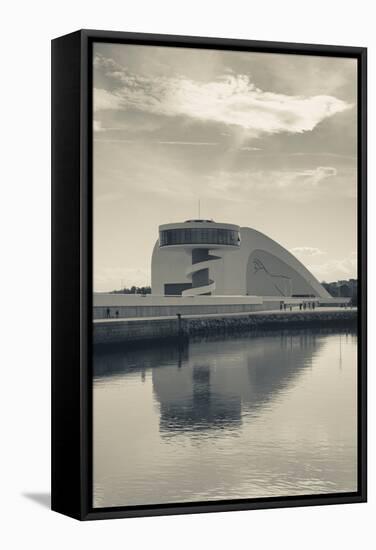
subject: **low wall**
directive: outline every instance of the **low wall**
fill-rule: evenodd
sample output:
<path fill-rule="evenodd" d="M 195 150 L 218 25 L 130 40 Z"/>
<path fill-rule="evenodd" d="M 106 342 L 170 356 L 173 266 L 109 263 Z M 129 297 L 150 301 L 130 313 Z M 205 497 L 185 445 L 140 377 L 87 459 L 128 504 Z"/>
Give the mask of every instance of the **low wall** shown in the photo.
<path fill-rule="evenodd" d="M 220 317 L 194 318 L 144 319 L 98 320 L 94 322 L 94 344 L 123 343 L 134 343 L 155 340 L 186 338 L 194 335 L 246 331 L 257 329 L 290 328 L 297 327 L 301 328 L 313 326 L 330 326 L 337 327 L 355 325 L 357 320 L 357 310 L 341 310 L 333 311 L 275 312 L 266 312 L 243 315 Z"/>
<path fill-rule="evenodd" d="M 303 298 L 267 296 L 185 296 L 169 296 L 147 295 L 113 294 L 104 293 L 100 294 L 95 293 L 93 297 L 93 319 L 121 319 L 176 316 L 178 313 L 184 316 L 195 315 L 202 315 L 248 313 L 273 310 L 279 310 L 281 301 L 288 306 L 297 307 L 301 304 L 312 302 L 313 298 Z M 338 299 L 332 298 L 329 305 L 336 306 L 342 303 L 346 303 L 349 299 Z M 316 305 L 320 304 L 320 300 L 315 298 Z"/>
<path fill-rule="evenodd" d="M 186 316 L 196 314 L 202 315 L 209 314 L 217 314 L 250 312 L 260 310 L 263 304 L 263 298 L 254 296 L 195 296 L 195 297 L 144 295 L 106 294 L 94 294 L 93 301 L 93 319 L 151 317 L 175 316 L 179 313 Z"/>
<path fill-rule="evenodd" d="M 112 318 L 117 318 L 121 319 L 171 316 L 175 316 L 179 313 L 184 316 L 189 315 L 223 314 L 234 313 L 247 313 L 269 309 L 275 309 L 279 306 L 279 302 L 268 302 L 268 304 L 233 304 L 193 305 L 187 305 L 183 304 L 179 305 L 154 306 L 150 305 L 142 306 L 121 306 L 108 308 L 106 307 L 94 307 L 93 315 L 94 319 L 106 319 L 108 314 Z"/>
<path fill-rule="evenodd" d="M 180 331 L 179 324 L 176 317 L 171 319 L 144 319 L 128 321 L 127 320 L 111 321 L 98 321 L 94 323 L 94 332 L 93 336 L 94 344 L 116 343 L 123 342 L 135 342 L 159 339 L 174 338 L 178 338 Z"/>
<path fill-rule="evenodd" d="M 93 305 L 96 307 L 113 307 L 126 306 L 145 305 L 149 306 L 184 305 L 208 305 L 213 303 L 222 305 L 231 304 L 262 304 L 264 297 L 255 296 L 231 295 L 227 296 L 219 295 L 212 296 L 207 295 L 189 296 L 158 295 L 150 294 L 124 294 L 94 293 L 93 298 Z"/>
<path fill-rule="evenodd" d="M 325 311 L 316 311 L 294 312 L 264 312 L 260 314 L 236 318 L 232 317 L 211 319 L 190 319 L 187 326 L 189 335 L 214 333 L 223 332 L 235 332 L 252 329 L 295 328 L 329 326 L 339 326 L 356 324 L 357 318 L 357 313 L 355 310 Z"/>

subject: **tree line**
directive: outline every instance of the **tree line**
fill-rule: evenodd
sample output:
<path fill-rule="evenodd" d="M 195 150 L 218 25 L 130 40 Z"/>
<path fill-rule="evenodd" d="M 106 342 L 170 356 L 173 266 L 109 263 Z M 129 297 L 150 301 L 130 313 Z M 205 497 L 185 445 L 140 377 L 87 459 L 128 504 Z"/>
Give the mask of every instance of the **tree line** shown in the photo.
<path fill-rule="evenodd" d="M 141 287 L 132 285 L 134 286 L 129 287 L 125 287 L 121 289 L 111 291 L 110 293 L 115 294 L 151 294 L 151 287 L 149 286 L 141 286 Z"/>

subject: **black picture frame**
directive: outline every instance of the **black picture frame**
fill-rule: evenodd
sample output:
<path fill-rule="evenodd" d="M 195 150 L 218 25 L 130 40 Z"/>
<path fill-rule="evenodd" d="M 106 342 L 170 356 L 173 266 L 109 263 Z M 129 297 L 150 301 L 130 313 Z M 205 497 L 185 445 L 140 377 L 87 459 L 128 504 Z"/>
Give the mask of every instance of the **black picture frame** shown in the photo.
<path fill-rule="evenodd" d="M 367 374 L 366 366 L 367 298 L 367 224 L 366 220 L 367 194 L 366 184 L 367 168 L 367 48 L 337 46 L 162 35 L 90 30 L 81 30 L 52 40 L 52 510 L 80 520 L 85 520 L 269 508 L 365 502 L 367 498 Z M 359 270 L 358 363 L 358 492 L 291 497 L 246 499 L 222 501 L 101 508 L 92 508 L 92 412 L 91 381 L 92 329 L 92 61 L 92 46 L 94 42 L 104 42 L 158 46 L 229 50 L 343 57 L 350 57 L 357 60 L 358 66 L 358 263 Z"/>

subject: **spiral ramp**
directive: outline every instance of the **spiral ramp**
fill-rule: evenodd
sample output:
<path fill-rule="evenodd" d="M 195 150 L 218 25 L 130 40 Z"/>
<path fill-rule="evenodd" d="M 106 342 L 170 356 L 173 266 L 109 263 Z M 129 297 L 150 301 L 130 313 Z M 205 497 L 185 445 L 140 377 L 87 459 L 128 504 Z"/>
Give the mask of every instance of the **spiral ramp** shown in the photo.
<path fill-rule="evenodd" d="M 186 271 L 186 276 L 190 278 L 192 282 L 192 287 L 182 291 L 182 296 L 188 296 L 211 295 L 215 290 L 216 286 L 215 281 L 209 278 L 210 268 L 213 261 L 220 259 L 218 256 L 210 256 L 204 260 L 193 263 Z"/>
<path fill-rule="evenodd" d="M 215 289 L 215 281 L 211 280 L 208 285 L 204 285 L 199 287 L 194 287 L 182 291 L 182 296 L 194 296 L 212 294 Z"/>

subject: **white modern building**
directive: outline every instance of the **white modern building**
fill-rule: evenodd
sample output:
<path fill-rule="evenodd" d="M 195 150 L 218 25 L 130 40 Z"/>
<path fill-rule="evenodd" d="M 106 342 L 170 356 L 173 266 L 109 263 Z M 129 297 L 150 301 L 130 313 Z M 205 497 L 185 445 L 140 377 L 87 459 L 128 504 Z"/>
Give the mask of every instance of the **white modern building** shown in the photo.
<path fill-rule="evenodd" d="M 152 281 L 152 294 L 168 296 L 198 296 L 202 295 L 219 296 L 255 296 L 287 298 L 316 298 L 322 301 L 332 301 L 332 297 L 326 290 L 298 259 L 276 242 L 265 235 L 253 229 L 225 223 L 217 223 L 211 220 L 189 220 L 183 223 L 166 224 L 159 227 L 159 238 L 155 244 L 152 257 L 151 271 Z"/>
<path fill-rule="evenodd" d="M 151 272 L 152 294 L 94 293 L 94 319 L 113 318 L 167 317 L 172 316 L 241 315 L 258 311 L 326 306 L 346 305 L 351 298 L 333 298 L 300 261 L 278 243 L 256 230 L 231 224 L 198 219 L 179 223 L 167 224 L 159 226 L 159 236 L 152 251 Z"/>

